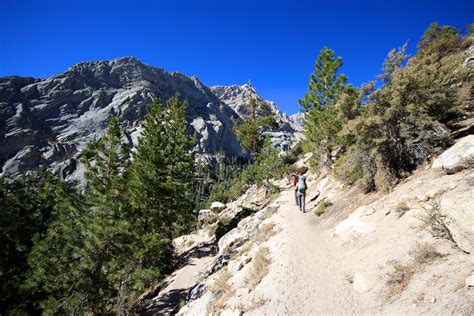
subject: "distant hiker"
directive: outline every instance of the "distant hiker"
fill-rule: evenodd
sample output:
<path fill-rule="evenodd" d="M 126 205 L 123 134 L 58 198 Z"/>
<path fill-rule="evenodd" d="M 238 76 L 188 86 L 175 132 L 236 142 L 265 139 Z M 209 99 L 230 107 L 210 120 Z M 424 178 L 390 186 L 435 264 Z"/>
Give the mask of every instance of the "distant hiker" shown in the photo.
<path fill-rule="evenodd" d="M 294 174 L 293 173 L 290 177 L 290 185 L 295 188 L 294 194 L 295 196 L 295 204 L 298 205 L 300 204 L 298 204 L 297 191 L 297 176 Z"/>
<path fill-rule="evenodd" d="M 302 175 L 301 175 L 297 177 L 297 183 L 296 187 L 297 187 L 296 193 L 297 201 L 297 205 L 299 206 L 299 210 L 303 213 L 305 212 L 305 198 L 307 186 L 306 183 L 306 177 Z"/>

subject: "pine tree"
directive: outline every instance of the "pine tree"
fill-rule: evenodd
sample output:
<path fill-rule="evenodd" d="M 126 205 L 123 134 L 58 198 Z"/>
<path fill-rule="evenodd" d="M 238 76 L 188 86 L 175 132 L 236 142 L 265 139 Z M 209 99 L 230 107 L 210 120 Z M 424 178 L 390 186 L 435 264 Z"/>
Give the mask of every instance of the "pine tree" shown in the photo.
<path fill-rule="evenodd" d="M 128 163 L 128 147 L 120 141 L 121 135 L 117 119 L 112 119 L 105 136 L 100 140 L 89 143 L 83 152 L 81 160 L 86 167 L 86 186 L 85 195 L 73 199 L 71 194 L 57 205 L 57 218 L 50 224 L 47 236 L 38 242 L 32 252 L 31 261 L 35 270 L 32 282 L 39 285 L 50 295 L 42 304 L 45 311 L 55 313 L 69 313 L 76 310 L 98 314 L 121 312 L 120 299 L 129 293 L 134 284 L 128 279 L 133 267 L 139 271 L 140 267 L 136 264 L 142 258 L 134 256 L 140 248 L 139 237 L 135 233 L 130 217 L 125 187 L 124 172 Z M 66 190 L 59 187 L 58 192 Z"/>
<path fill-rule="evenodd" d="M 250 114 L 243 122 L 235 127 L 234 130 L 242 148 L 250 152 L 256 164 L 259 164 L 259 155 L 264 143 L 264 137 L 262 134 L 262 128 L 277 128 L 278 124 L 275 119 L 273 114 L 267 115 L 262 114 L 268 112 L 269 107 L 267 103 L 264 101 L 257 100 L 254 96 L 250 95 L 249 98 L 248 106 Z"/>
<path fill-rule="evenodd" d="M 187 102 L 179 102 L 179 95 L 175 95 L 168 100 L 165 107 L 160 104 L 150 104 L 143 126 L 143 133 L 140 138 L 133 157 L 129 186 L 132 205 L 137 211 L 136 217 L 141 223 L 144 230 L 161 238 L 164 243 L 169 242 L 180 233 L 192 226 L 194 216 L 192 212 L 192 198 L 189 193 L 192 187 L 192 175 L 194 160 L 193 150 L 196 142 L 194 137 L 190 137 L 186 117 Z"/>
<path fill-rule="evenodd" d="M 326 163 L 329 163 L 329 159 L 334 145 L 334 138 L 342 127 L 342 123 L 339 117 L 338 109 L 334 106 L 344 91 L 346 79 L 345 75 L 341 74 L 337 75 L 338 70 L 342 65 L 342 57 L 334 58 L 334 51 L 324 47 L 321 51 L 315 63 L 315 70 L 311 75 L 308 90 L 303 99 L 299 100 L 302 110 L 306 112 L 305 121 L 305 134 L 311 145 L 313 150 L 317 151 L 322 150 L 326 155 Z"/>
<path fill-rule="evenodd" d="M 0 242 L 1 246 L 0 251 L 0 314 L 4 315 L 15 314 L 37 314 L 41 311 L 38 302 L 44 297 L 44 292 L 37 289 L 32 290 L 28 285 L 28 279 L 32 272 L 28 262 L 28 257 L 36 239 L 40 239 L 46 234 L 49 224 L 55 216 L 55 206 L 58 201 L 54 191 L 57 180 L 53 178 L 51 174 L 41 173 L 22 177 L 11 182 L 4 181 L 0 176 Z"/>

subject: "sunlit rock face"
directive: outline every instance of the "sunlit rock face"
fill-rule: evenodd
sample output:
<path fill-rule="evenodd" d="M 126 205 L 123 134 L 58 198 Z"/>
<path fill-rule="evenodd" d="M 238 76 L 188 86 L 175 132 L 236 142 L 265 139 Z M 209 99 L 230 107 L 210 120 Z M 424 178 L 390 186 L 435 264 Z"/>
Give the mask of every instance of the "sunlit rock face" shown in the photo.
<path fill-rule="evenodd" d="M 264 99 L 258 95 L 254 87 L 250 84 L 245 84 L 241 86 L 236 85 L 228 86 L 214 86 L 209 89 L 223 102 L 229 106 L 238 114 L 241 119 L 244 119 L 250 115 L 250 111 L 248 105 L 249 99 L 252 97 L 261 102 L 265 101 L 268 105 L 268 110 L 261 115 L 273 114 L 279 125 L 278 130 L 268 130 L 263 133 L 271 138 L 273 146 L 281 151 L 287 151 L 295 145 L 302 136 L 304 115 L 301 113 L 289 116 L 279 110 L 275 103 Z"/>
<path fill-rule="evenodd" d="M 64 179 L 72 181 L 82 181 L 83 171 L 78 159 L 80 152 L 88 142 L 101 137 L 112 117 L 118 117 L 128 136 L 127 140 L 131 147 L 135 146 L 141 130 L 140 125 L 149 104 L 155 100 L 163 102 L 176 93 L 180 93 L 180 98 L 188 101 L 189 124 L 197 133 L 198 141 L 197 148 L 198 156 L 207 157 L 219 152 L 229 157 L 243 155 L 231 128 L 240 118 L 229 106 L 222 102 L 205 86 L 195 77 L 189 77 L 176 72 L 170 73 L 162 69 L 146 65 L 134 58 L 125 57 L 109 61 L 87 62 L 74 65 L 64 72 L 46 79 L 11 77 L 0 78 L 0 160 L 1 174 L 8 179 L 31 170 L 36 170 L 43 166 L 61 175 Z"/>
<path fill-rule="evenodd" d="M 82 183 L 84 170 L 79 160 L 80 153 L 89 141 L 102 137 L 110 120 L 117 116 L 127 136 L 125 140 L 133 147 L 137 144 L 141 130 L 141 123 L 146 113 L 147 106 L 154 101 L 163 102 L 178 92 L 181 99 L 187 101 L 190 133 L 196 132 L 198 140 L 196 147 L 197 159 L 202 162 L 215 161 L 216 157 L 235 157 L 244 155 L 233 132 L 233 126 L 248 115 L 247 102 L 250 93 L 262 100 L 251 85 L 208 88 L 195 77 L 189 77 L 177 72 L 170 73 L 163 69 L 147 65 L 132 57 L 126 57 L 107 61 L 85 62 L 74 65 L 64 72 L 46 79 L 15 77 L 0 77 L 0 161 L 1 175 L 6 178 L 13 178 L 19 175 L 45 167 L 70 182 Z M 280 111 L 273 102 L 268 103 L 281 127 L 276 131 L 265 131 L 271 138 L 274 146 L 282 150 L 288 150 L 299 138 L 302 130 L 301 119 L 298 115 L 290 117 Z"/>

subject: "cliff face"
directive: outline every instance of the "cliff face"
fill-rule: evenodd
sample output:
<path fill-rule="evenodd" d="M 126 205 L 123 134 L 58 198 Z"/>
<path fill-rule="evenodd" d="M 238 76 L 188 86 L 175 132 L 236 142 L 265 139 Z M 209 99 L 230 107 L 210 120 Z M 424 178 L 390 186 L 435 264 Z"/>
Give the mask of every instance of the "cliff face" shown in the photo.
<path fill-rule="evenodd" d="M 78 158 L 80 152 L 89 141 L 101 137 L 112 117 L 117 116 L 128 134 L 130 146 L 134 146 L 140 131 L 139 125 L 145 114 L 147 105 L 156 100 L 163 102 L 176 93 L 188 102 L 189 124 L 197 131 L 199 142 L 197 146 L 198 156 L 206 157 L 217 152 L 224 152 L 227 157 L 242 155 L 239 144 L 232 131 L 233 124 L 240 119 L 231 107 L 222 102 L 205 86 L 195 77 L 189 77 L 176 72 L 170 73 L 165 70 L 146 65 L 134 58 L 120 58 L 109 61 L 87 62 L 74 65 L 64 72 L 46 79 L 11 77 L 0 78 L 0 160 L 1 174 L 5 177 L 13 177 L 31 170 L 36 170 L 43 166 L 61 174 L 66 180 L 81 180 L 82 173 Z"/>

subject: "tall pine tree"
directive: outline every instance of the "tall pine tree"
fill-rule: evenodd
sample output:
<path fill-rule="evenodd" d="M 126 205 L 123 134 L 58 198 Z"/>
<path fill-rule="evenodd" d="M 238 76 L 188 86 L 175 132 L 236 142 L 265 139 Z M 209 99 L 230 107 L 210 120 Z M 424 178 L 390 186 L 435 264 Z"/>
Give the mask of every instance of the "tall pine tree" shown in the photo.
<path fill-rule="evenodd" d="M 311 75 L 308 90 L 303 99 L 299 100 L 302 110 L 306 112 L 305 121 L 305 135 L 309 141 L 312 149 L 317 152 L 321 152 L 326 153 L 325 162 L 330 164 L 330 157 L 334 144 L 334 139 L 337 134 L 342 128 L 342 123 L 339 117 L 339 112 L 335 104 L 343 93 L 347 79 L 343 74 L 336 74 L 342 65 L 342 57 L 334 58 L 334 51 L 324 47 L 321 51 L 315 63 L 315 70 Z"/>
<path fill-rule="evenodd" d="M 196 143 L 195 138 L 190 136 L 189 130 L 186 119 L 187 102 L 180 102 L 178 94 L 169 99 L 164 106 L 158 103 L 150 105 L 143 126 L 143 131 L 133 156 L 129 186 L 129 190 L 132 204 L 137 211 L 136 218 L 141 222 L 144 230 L 161 238 L 165 242 L 171 243 L 172 239 L 192 226 L 194 219 L 192 211 L 192 198 L 189 193 L 192 187 L 194 157 L 193 150 Z"/>
<path fill-rule="evenodd" d="M 57 217 L 51 225 L 45 238 L 39 241 L 33 250 L 30 259 L 35 271 L 32 282 L 41 286 L 49 295 L 42 305 L 45 311 L 53 313 L 70 313 L 74 310 L 96 314 L 119 312 L 123 310 L 122 298 L 129 295 L 138 280 L 128 277 L 131 272 L 140 271 L 141 256 L 135 256 L 141 248 L 140 239 L 133 228 L 125 189 L 126 185 L 124 174 L 129 153 L 128 147 L 121 140 L 121 134 L 117 120 L 113 118 L 103 139 L 89 143 L 82 153 L 82 161 L 86 167 L 86 184 L 85 193 L 80 202 L 72 196 L 57 204 Z"/>

